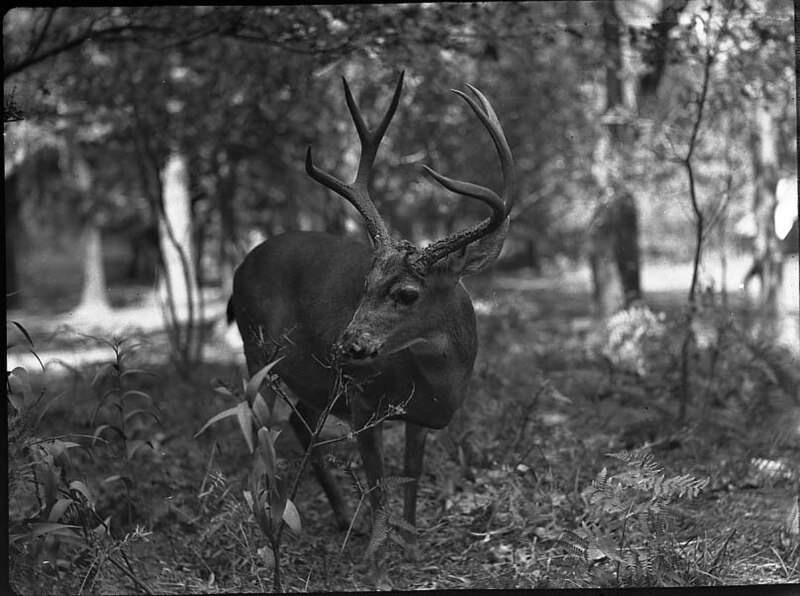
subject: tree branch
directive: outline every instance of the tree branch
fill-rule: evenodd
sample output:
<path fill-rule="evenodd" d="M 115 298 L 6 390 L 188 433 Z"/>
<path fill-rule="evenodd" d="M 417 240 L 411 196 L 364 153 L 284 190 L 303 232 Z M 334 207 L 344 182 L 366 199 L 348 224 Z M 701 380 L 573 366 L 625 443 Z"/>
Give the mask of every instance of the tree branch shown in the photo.
<path fill-rule="evenodd" d="M 28 68 L 55 56 L 72 50 L 91 40 L 110 41 L 131 41 L 131 37 L 122 37 L 129 33 L 141 33 L 174 34 L 174 29 L 141 25 L 127 24 L 112 26 L 97 30 L 90 29 L 40 53 L 32 55 L 8 66 L 4 66 L 3 74 L 5 79 L 21 72 Z"/>

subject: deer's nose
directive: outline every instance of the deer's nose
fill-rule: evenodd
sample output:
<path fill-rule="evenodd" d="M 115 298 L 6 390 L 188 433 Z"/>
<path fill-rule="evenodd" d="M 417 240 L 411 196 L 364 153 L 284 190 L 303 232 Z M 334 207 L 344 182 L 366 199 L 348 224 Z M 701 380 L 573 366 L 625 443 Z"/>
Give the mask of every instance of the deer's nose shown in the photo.
<path fill-rule="evenodd" d="M 339 345 L 339 351 L 342 357 L 348 360 L 362 360 L 376 356 L 378 352 L 378 343 L 370 334 L 347 329 L 342 335 Z"/>
<path fill-rule="evenodd" d="M 349 344 L 346 348 L 346 352 L 349 357 L 353 359 L 363 359 L 367 356 L 368 352 L 367 346 L 362 343 L 356 341 Z"/>

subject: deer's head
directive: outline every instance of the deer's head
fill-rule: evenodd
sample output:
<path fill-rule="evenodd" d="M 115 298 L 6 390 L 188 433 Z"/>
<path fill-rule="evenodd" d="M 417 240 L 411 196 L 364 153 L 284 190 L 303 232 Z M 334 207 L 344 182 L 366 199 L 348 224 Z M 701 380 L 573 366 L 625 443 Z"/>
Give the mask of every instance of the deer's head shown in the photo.
<path fill-rule="evenodd" d="M 448 334 L 458 322 L 456 288 L 462 277 L 478 272 L 493 262 L 500 254 L 508 229 L 515 179 L 513 159 L 500 123 L 490 103 L 480 91 L 468 85 L 471 96 L 459 91 L 453 91 L 465 100 L 490 134 L 500 158 L 503 177 L 503 189 L 500 196 L 488 188 L 446 177 L 425 166 L 426 172 L 448 190 L 484 202 L 491 210 L 491 215 L 482 221 L 422 248 L 404 240 L 394 240 L 369 195 L 368 189 L 377 150 L 399 103 L 403 80 L 401 72 L 391 103 L 379 126 L 374 130 L 369 129 L 354 99 L 347 82 L 343 79 L 346 101 L 356 127 L 361 144 L 361 153 L 356 179 L 349 185 L 315 167 L 309 146 L 306 157 L 306 170 L 313 179 L 341 195 L 357 209 L 363 218 L 374 248 L 374 258 L 366 277 L 362 299 L 351 321 L 341 334 L 334 348 L 340 361 L 364 364 L 407 348 L 422 352 L 444 352 Z"/>

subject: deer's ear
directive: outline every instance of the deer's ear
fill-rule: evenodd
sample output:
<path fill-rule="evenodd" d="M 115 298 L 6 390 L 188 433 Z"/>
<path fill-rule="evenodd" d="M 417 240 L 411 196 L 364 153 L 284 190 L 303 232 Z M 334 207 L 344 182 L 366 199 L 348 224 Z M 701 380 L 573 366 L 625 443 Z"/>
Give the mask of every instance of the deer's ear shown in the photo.
<path fill-rule="evenodd" d="M 509 228 L 509 221 L 507 217 L 502 225 L 494 232 L 470 244 L 462 250 L 452 253 L 445 258 L 443 264 L 450 274 L 460 279 L 460 278 L 477 273 L 493 263 L 500 254 Z"/>

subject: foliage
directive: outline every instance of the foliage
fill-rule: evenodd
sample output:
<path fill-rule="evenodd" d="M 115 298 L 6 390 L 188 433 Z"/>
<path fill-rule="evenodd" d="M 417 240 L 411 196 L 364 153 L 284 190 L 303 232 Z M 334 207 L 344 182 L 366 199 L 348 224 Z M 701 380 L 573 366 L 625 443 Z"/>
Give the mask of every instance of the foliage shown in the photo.
<path fill-rule="evenodd" d="M 601 355 L 612 367 L 625 372 L 643 377 L 652 372 L 659 366 L 663 366 L 662 357 L 664 353 L 666 326 L 664 313 L 655 313 L 643 304 L 637 304 L 615 314 L 605 323 L 604 332 L 599 340 L 599 350 Z"/>
<path fill-rule="evenodd" d="M 13 89 L 11 93 L 12 94 L 4 96 L 4 117 L 3 119 L 4 125 L 9 122 L 16 122 L 24 120 L 24 113 L 15 102 Z"/>
<path fill-rule="evenodd" d="M 110 341 L 99 338 L 93 338 L 110 347 L 114 355 L 114 360 L 97 371 L 91 385 L 101 393 L 91 419 L 91 425 L 95 427 L 93 437 L 97 440 L 105 431 L 111 431 L 113 439 L 105 439 L 105 443 L 110 445 L 112 440 L 118 439 L 122 448 L 121 453 L 124 460 L 131 460 L 138 450 L 147 446 L 153 449 L 152 443 L 142 437 L 146 432 L 146 426 L 140 423 L 139 418 L 151 419 L 159 425 L 160 420 L 154 409 L 154 403 L 150 395 L 137 389 L 130 388 L 126 380 L 133 375 L 155 375 L 151 372 L 143 369 L 128 368 L 125 361 L 134 355 L 136 349 L 140 348 L 143 344 L 131 344 L 128 338 L 115 338 Z M 98 416 L 102 416 L 107 422 L 96 425 Z M 133 400 L 143 400 L 146 407 L 134 407 L 140 405 Z M 111 386 L 103 391 L 104 381 Z"/>
<path fill-rule="evenodd" d="M 365 552 L 364 558 L 368 560 L 376 556 L 380 547 L 389 539 L 401 546 L 406 547 L 412 546 L 405 539 L 406 535 L 416 536 L 417 529 L 410 524 L 400 515 L 391 509 L 390 503 L 387 498 L 373 513 L 372 529 L 369 542 Z M 351 471 L 351 479 L 359 497 L 359 502 L 351 524 L 350 531 L 355 522 L 363 503 L 372 491 L 381 491 L 387 494 L 397 487 L 415 481 L 411 478 L 389 476 L 381 479 L 376 486 L 364 489 Z M 342 548 L 347 544 L 345 539 Z"/>
<path fill-rule="evenodd" d="M 257 547 L 263 535 L 254 518 L 252 503 L 244 498 L 239 498 L 230 481 L 219 472 L 208 471 L 204 478 L 199 495 L 200 510 L 194 521 L 199 529 L 198 544 L 202 547 L 197 555 L 208 562 L 208 566 L 212 571 L 209 580 L 220 584 L 231 581 L 240 573 L 245 573 L 253 579 L 262 591 L 267 591 L 262 581 L 263 571 L 267 572 L 274 568 L 274 559 L 270 547 Z"/>
<path fill-rule="evenodd" d="M 16 557 L 26 560 L 35 578 L 44 573 L 77 593 L 92 592 L 104 584 L 110 574 L 117 574 L 147 593 L 150 589 L 139 579 L 127 556 L 133 544 L 147 539 L 149 532 L 139 526 L 121 538 L 113 531 L 110 517 L 103 518 L 98 514 L 94 497 L 86 482 L 76 479 L 71 451 L 86 446 L 72 439 L 96 439 L 104 428 L 99 428 L 93 437 L 38 437 L 38 428 L 42 418 L 57 399 L 44 400 L 46 387 L 37 396 L 32 389 L 26 369 L 19 367 L 7 374 L 7 390 L 9 407 L 9 543 Z M 124 416 L 122 406 L 121 379 L 125 374 L 119 349 L 123 341 L 113 343 L 117 358 L 114 366 L 118 376 L 116 386 L 107 395 L 116 392 L 119 400 L 116 404 L 121 416 L 122 427 L 117 429 L 125 442 L 125 425 L 137 412 L 129 412 Z M 136 444 L 129 440 L 126 446 L 126 458 L 134 456 Z M 24 327 L 15 323 L 25 336 L 33 349 L 33 343 Z M 134 484 L 128 477 L 126 484 L 129 490 Z"/>
<path fill-rule="evenodd" d="M 478 309 L 481 346 L 466 406 L 447 429 L 430 434 L 418 502 L 418 562 L 395 556 L 391 535 L 379 549 L 396 589 L 591 588 L 617 585 L 615 560 L 610 557 L 579 565 L 557 539 L 566 528 L 582 536 L 582 521 L 609 539 L 616 555 L 622 514 L 603 513 L 601 503 L 588 505 L 581 491 L 606 464 L 609 477 L 633 473 L 601 461 L 602 453 L 622 448 L 629 423 L 649 415 L 658 431 L 669 430 L 668 417 L 659 418 L 658 397 L 631 374 L 601 397 L 606 370 L 585 347 L 590 310 L 587 295 L 564 290 L 563 277 L 544 287 L 524 277 L 506 275 L 468 286 L 478 305 L 493 302 L 493 309 Z M 75 479 L 85 483 L 101 521 L 111 516 L 112 535 L 120 539 L 140 524 L 152 532 L 147 542 L 128 543 L 123 550 L 137 577 L 156 593 L 263 592 L 272 589 L 273 551 L 245 497 L 253 460 L 234 414 L 214 425 L 214 437 L 199 443 L 192 435 L 217 413 L 234 405 L 225 391 L 207 391 L 214 378 L 236 378 L 225 390 L 239 398 L 243 392 L 233 350 L 219 345 L 225 362 L 207 362 L 187 384 L 165 363 L 152 385 L 134 374 L 123 378 L 123 390 L 138 388 L 154 397 L 166 436 L 153 435 L 159 459 L 141 447 L 131 462 L 122 462 L 122 444 L 110 430 L 100 436 L 114 441 L 112 451 L 95 445 L 90 461 L 81 448 L 66 448 L 70 463 L 63 490 Z M 667 529 L 660 547 L 676 576 L 661 575 L 655 582 L 743 584 L 797 582 L 797 550 L 781 547 L 779 529 L 790 522 L 797 453 L 796 413 L 779 400 L 780 390 L 743 343 L 735 365 L 722 369 L 733 348 L 721 349 L 715 369 L 724 381 L 739 367 L 750 366 L 751 382 L 733 378 L 725 385 L 739 393 L 719 396 L 722 404 L 692 410 L 693 423 L 652 447 L 666 471 L 665 480 L 690 474 L 696 478 L 711 476 L 711 485 L 690 502 L 680 497 L 667 504 L 661 520 Z M 342 549 L 344 535 L 332 525 L 329 507 L 314 479 L 305 474 L 293 499 L 303 523 L 299 536 L 287 531 L 279 549 L 284 589 L 315 591 L 360 590 L 370 583 L 358 561 L 370 538 L 357 530 L 347 535 L 349 549 Z M 97 371 L 86 367 L 76 376 L 59 378 L 51 373 L 41 405 L 64 388 L 70 400 L 48 408 L 35 435 L 90 445 L 93 431 L 87 424 L 103 392 L 113 386 L 110 368 L 107 375 L 90 388 Z M 32 559 L 30 543 L 18 540 L 11 548 L 11 582 L 20 592 L 77 594 L 87 568 L 70 563 L 79 546 L 60 546 L 61 577 L 47 575 Z M 10 492 L 11 531 L 22 531 L 16 521 L 35 517 L 40 507 L 31 485 L 24 481 Z M 714 337 L 705 315 L 698 318 L 704 329 L 692 380 L 696 395 L 703 395 Z M 289 461 L 293 439 L 283 433 L 275 440 L 277 476 L 292 485 L 303 453 Z M 94 591 L 125 592 L 136 589 L 125 575 L 106 560 L 97 575 Z M 387 474 L 402 468 L 402 431 L 389 422 L 385 430 Z M 346 463 L 358 456 L 350 440 L 335 444 L 336 465 L 360 479 L 353 503 L 367 492 L 357 466 Z M 125 525 L 123 484 L 102 484 L 103 479 L 122 471 L 133 479 L 134 520 Z M 646 524 L 629 518 L 625 539 L 644 565 L 645 537 L 633 530 Z M 77 339 L 52 327 L 47 333 L 60 351 L 70 348 Z M 652 311 L 679 312 L 681 300 L 674 299 Z M 752 461 L 762 465 L 769 482 L 749 472 Z M 29 373 L 31 401 L 40 395 L 35 374 Z M 771 410 L 782 426 L 773 428 L 760 410 Z M 738 305 L 731 304 L 723 318 L 740 320 Z M 35 343 L 50 371 L 51 356 L 39 340 Z M 635 501 L 647 510 L 650 494 L 643 489 Z M 633 582 L 635 559 L 631 570 L 619 570 L 623 580 Z M 123 368 L 142 368 L 135 360 L 123 358 Z M 254 451 L 261 448 L 253 425 L 250 432 Z M 116 410 L 99 411 L 95 427 Z M 277 407 L 270 429 L 284 423 Z M 19 351 L 31 346 L 20 331 Z"/>
<path fill-rule="evenodd" d="M 721 302 L 721 295 L 708 291 L 696 315 L 692 330 L 697 346 L 693 358 L 694 363 L 693 392 L 705 417 L 715 424 L 725 425 L 728 420 L 766 420 L 798 403 L 798 391 L 800 387 L 800 376 L 794 363 L 795 357 L 789 348 L 777 344 L 770 338 L 753 330 L 752 323 L 747 316 L 731 316 L 730 309 Z M 745 429 L 734 427 L 729 432 L 740 432 Z"/>
<path fill-rule="evenodd" d="M 273 429 L 272 408 L 260 393 L 262 384 L 292 408 L 294 407 L 272 370 L 281 358 L 277 358 L 266 365 L 245 382 L 243 394 L 231 387 L 217 386 L 215 390 L 220 393 L 241 399 L 238 404 L 215 415 L 206 422 L 196 435 L 201 434 L 211 426 L 229 418 L 235 419 L 250 453 L 254 456 L 248 475 L 248 489 L 243 492 L 244 498 L 269 546 L 259 548 L 265 564 L 273 570 L 273 588 L 279 591 L 283 589 L 281 558 L 283 529 L 288 527 L 296 537 L 301 533 L 301 520 L 294 502 L 302 476 L 313 450 L 349 438 L 369 427 L 380 424 L 397 410 L 392 410 L 367 422 L 365 427 L 326 441 L 320 441 L 319 437 L 336 401 L 347 393 L 341 377 L 334 385 L 331 396 L 315 428 L 308 428 L 311 438 L 293 479 L 279 472 L 275 442 L 282 431 Z M 364 557 L 366 561 L 375 558 L 380 547 L 389 539 L 405 546 L 404 534 L 415 534 L 416 529 L 391 510 L 389 500 L 385 498 L 373 512 L 372 532 Z M 384 494 L 413 479 L 390 476 L 380 479 L 376 486 L 365 487 L 348 464 L 346 470 L 359 501 L 342 544 L 343 551 L 365 502 L 376 491 Z"/>
<path fill-rule="evenodd" d="M 695 313 L 689 322 L 680 312 L 668 317 L 664 312 L 656 313 L 642 304 L 617 313 L 604 323 L 601 331 L 589 336 L 589 352 L 599 357 L 612 373 L 609 391 L 632 390 L 640 393 L 643 383 L 648 389 L 648 400 L 651 406 L 659 406 L 659 396 L 671 395 L 679 379 L 679 339 L 689 334 L 693 341 L 687 357 L 691 363 L 688 385 L 692 406 L 692 415 L 721 430 L 734 421 L 753 419 L 767 420 L 776 413 L 796 403 L 800 378 L 794 366 L 792 351 L 754 330 L 752 317 L 738 306 L 734 313 L 721 294 L 707 286 L 699 298 Z M 743 432 L 743 428 L 736 424 L 724 432 Z"/>
<path fill-rule="evenodd" d="M 537 267 L 586 257 L 588 216 L 602 199 L 591 172 L 604 131 L 605 78 L 601 11 L 590 3 L 518 3 L 434 4 L 416 5 L 237 7 L 150 7 L 16 8 L 4 22 L 5 89 L 39 133 L 73 141 L 89 163 L 94 181 L 91 198 L 63 188 L 70 178 L 49 159 L 31 157 L 21 182 L 25 228 L 32 234 L 53 236 L 80 225 L 73 214 L 95 214 L 107 231 L 153 228 L 159 218 L 160 173 L 171 150 L 184 152 L 189 165 L 199 275 L 204 283 L 227 287 L 234 266 L 258 239 L 290 229 L 321 229 L 354 234 L 362 224 L 348 206 L 308 179 L 303 170 L 304 147 L 313 143 L 325 169 L 350 177 L 356 161 L 354 136 L 340 91 L 340 75 L 347 77 L 367 118 L 379 112 L 398 70 L 406 70 L 406 86 L 401 106 L 376 163 L 374 193 L 379 209 L 399 234 L 422 244 L 482 218 L 481 206 L 449 196 L 420 175 L 420 164 L 495 188 L 499 179 L 488 142 L 446 90 L 471 80 L 495 102 L 517 163 L 519 192 L 504 258 L 508 264 Z M 632 173 L 625 181 L 638 203 L 643 254 L 688 258 L 686 184 L 674 160 L 683 156 L 692 128 L 705 53 L 715 43 L 703 124 L 694 152 L 698 205 L 710 222 L 724 211 L 731 243 L 745 248 L 750 240 L 736 226 L 752 210 L 754 105 L 765 97 L 779 131 L 780 167 L 790 173 L 795 167 L 791 18 L 780 3 L 741 2 L 713 3 L 709 13 L 700 2 L 664 11 L 665 22 L 630 25 L 630 72 L 651 79 L 663 58 L 661 84 L 651 93 L 642 92 L 636 114 L 616 115 L 630 119 L 637 136 L 626 153 Z M 7 150 L 27 142 L 18 123 L 7 126 Z"/>
<path fill-rule="evenodd" d="M 18 9 L 9 20 L 6 73 L 36 108 L 28 118 L 51 120 L 57 112 L 60 125 L 75 129 L 88 148 L 104 201 L 117 207 L 105 210 L 113 219 L 141 208 L 140 197 L 153 193 L 149 162 L 162 163 L 170 146 L 184 147 L 191 157 L 197 210 L 226 242 L 242 237 L 225 231 L 226 210 L 233 210 L 249 230 L 264 225 L 272 232 L 296 226 L 301 214 L 322 224 L 340 222 L 346 211 L 314 198 L 323 194 L 302 175 L 302 151 L 310 141 L 334 144 L 320 154 L 340 155 L 344 166 L 352 139 L 332 68 L 364 83 L 366 108 L 401 67 L 409 73 L 406 97 L 376 175 L 379 205 L 402 232 L 417 240 L 441 233 L 428 223 L 434 215 L 444 221 L 444 231 L 481 212 L 443 195 L 433 200 L 434 188 L 408 167 L 423 161 L 438 170 L 459 174 L 485 168 L 486 146 L 463 141 L 466 112 L 444 100 L 443 89 L 473 78 L 498 103 L 520 171 L 520 199 L 515 219 L 519 237 L 535 241 L 545 256 L 564 251 L 576 255 L 581 230 L 592 190 L 583 163 L 590 158 L 595 135 L 597 76 L 589 69 L 601 66 L 589 22 L 597 19 L 591 8 L 542 5 L 536 8 L 513 4 L 270 8 L 229 7 L 168 9 L 146 8 Z M 38 67 L 45 57 L 50 68 Z M 551 66 L 558 55 L 559 69 Z"/>
<path fill-rule="evenodd" d="M 273 572 L 273 590 L 282 591 L 280 552 L 284 523 L 297 535 L 301 530 L 300 518 L 293 501 L 297 486 L 296 482 L 292 493 L 287 481 L 278 475 L 275 441 L 281 431 L 271 430 L 272 414 L 271 409 L 259 391 L 272 369 L 281 359 L 276 359 L 266 365 L 245 383 L 243 396 L 237 405 L 214 416 L 198 431 L 196 437 L 212 425 L 230 417 L 235 418 L 250 453 L 254 455 L 248 477 L 248 490 L 243 492 L 243 496 L 263 535 L 269 541 L 269 546 L 260 547 L 264 562 Z M 237 395 L 226 387 L 220 386 L 215 389 L 221 393 L 233 396 Z M 273 372 L 271 384 L 277 383 Z M 313 447 L 313 441 L 303 462 Z"/>
<path fill-rule="evenodd" d="M 650 452 L 642 450 L 631 452 L 624 451 L 608 454 L 627 466 L 622 472 L 609 476 L 607 468 L 603 468 L 583 495 L 589 508 L 586 515 L 590 522 L 584 521 L 577 531 L 566 531 L 562 542 L 569 551 L 589 564 L 612 561 L 615 567 L 613 581 L 619 585 L 687 585 L 704 578 L 694 569 L 685 565 L 676 533 L 675 512 L 669 507 L 675 500 L 692 500 L 708 485 L 709 479 L 697 479 L 690 475 L 667 477 Z"/>
<path fill-rule="evenodd" d="M 98 369 L 91 384 L 99 396 L 89 424 L 93 427 L 92 445 L 100 441 L 113 451 L 113 460 L 120 462 L 121 471 L 104 479 L 104 483 L 121 482 L 125 487 L 128 511 L 127 519 L 132 519 L 131 493 L 134 488 L 134 479 L 124 470 L 143 447 L 155 448 L 151 439 L 153 423 L 161 426 L 161 421 L 152 398 L 148 393 L 132 387 L 131 377 L 155 374 L 148 370 L 129 367 L 127 363 L 144 343 L 134 343 L 128 338 L 114 338 L 110 341 L 102 338 L 91 337 L 112 349 L 114 360 Z"/>

